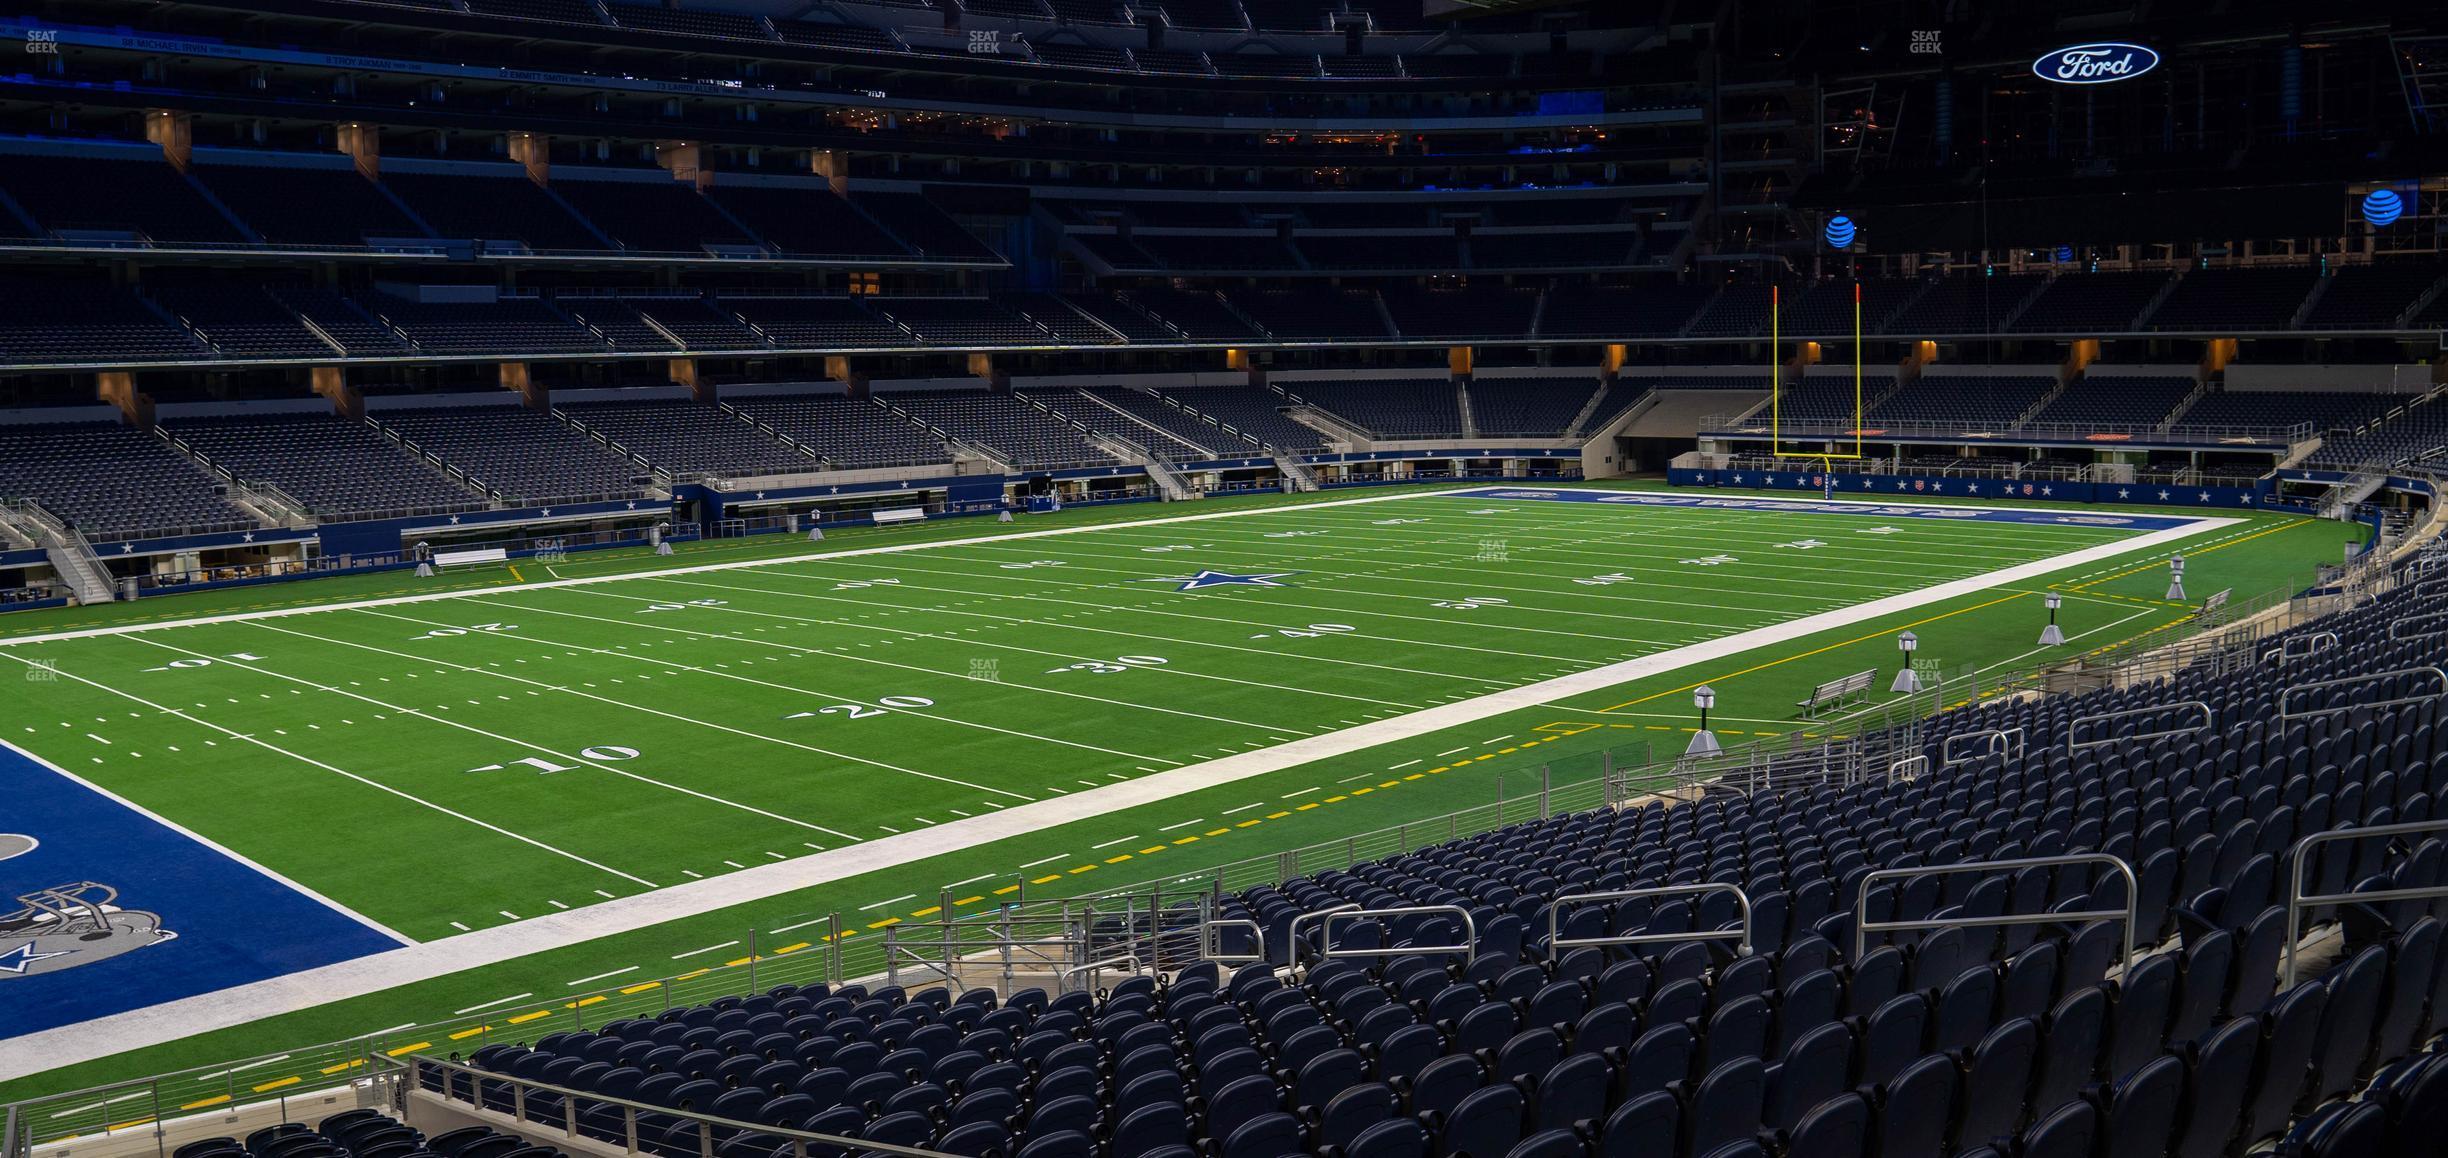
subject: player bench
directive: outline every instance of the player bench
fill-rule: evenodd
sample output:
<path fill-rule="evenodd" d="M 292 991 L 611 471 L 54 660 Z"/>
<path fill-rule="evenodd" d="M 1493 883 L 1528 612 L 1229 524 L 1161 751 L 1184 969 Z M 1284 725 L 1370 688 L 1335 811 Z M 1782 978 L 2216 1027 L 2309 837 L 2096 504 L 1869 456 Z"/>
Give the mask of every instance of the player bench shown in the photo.
<path fill-rule="evenodd" d="M 1876 669 L 1868 669 L 1817 685 L 1809 696 L 1796 703 L 1805 717 L 1813 717 L 1822 709 L 1832 705 L 1842 705 L 1866 698 L 1872 689 L 1877 673 Z"/>
<path fill-rule="evenodd" d="M 503 547 L 454 551 L 436 552 L 432 557 L 432 561 L 438 569 L 458 565 L 507 562 L 507 552 Z"/>
<path fill-rule="evenodd" d="M 871 512 L 871 517 L 875 525 L 882 526 L 909 522 L 922 521 L 925 517 L 924 508 L 907 508 L 881 509 Z"/>

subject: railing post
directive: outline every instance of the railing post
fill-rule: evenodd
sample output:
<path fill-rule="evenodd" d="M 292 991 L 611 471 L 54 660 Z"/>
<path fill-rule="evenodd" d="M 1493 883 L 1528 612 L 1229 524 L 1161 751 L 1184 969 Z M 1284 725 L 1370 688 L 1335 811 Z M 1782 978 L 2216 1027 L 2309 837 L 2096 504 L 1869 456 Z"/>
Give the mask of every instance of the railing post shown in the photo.
<path fill-rule="evenodd" d="M 828 913 L 828 943 L 831 948 L 831 974 L 827 979 L 828 983 L 836 986 L 846 983 L 846 964 L 842 940 L 843 932 L 840 913 Z"/>
<path fill-rule="evenodd" d="M 758 958 L 758 932 L 752 924 L 747 936 L 748 957 L 746 978 L 747 978 L 746 992 L 742 996 L 756 992 L 756 970 Z"/>
<path fill-rule="evenodd" d="M 954 975 L 954 966 L 958 955 L 953 911 L 953 899 L 949 888 L 939 889 L 938 919 L 942 922 L 944 930 L 945 971 L 947 979 L 947 987 L 956 994 L 961 990 L 961 983 Z"/>
<path fill-rule="evenodd" d="M 884 930 L 886 975 L 887 985 L 898 986 L 898 954 L 896 934 L 898 926 L 887 926 Z"/>
<path fill-rule="evenodd" d="M 1543 820 L 1552 816 L 1552 778 L 1550 766 L 1543 763 L 1541 767 L 1540 816 Z"/>

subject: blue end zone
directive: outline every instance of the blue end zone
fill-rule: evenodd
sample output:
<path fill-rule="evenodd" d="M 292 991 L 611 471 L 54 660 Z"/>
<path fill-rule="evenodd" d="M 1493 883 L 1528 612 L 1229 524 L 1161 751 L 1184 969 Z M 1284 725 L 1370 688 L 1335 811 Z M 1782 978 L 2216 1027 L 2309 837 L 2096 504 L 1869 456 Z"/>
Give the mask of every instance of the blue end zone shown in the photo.
<path fill-rule="evenodd" d="M 0 855 L 34 846 L 0 861 L 0 1040 L 397 948 L 400 942 L 188 836 L 52 770 L 11 746 L 0 745 Z"/>
<path fill-rule="evenodd" d="M 1789 500 L 1570 489 L 1548 490 L 1501 488 L 1483 488 L 1443 493 L 1441 497 L 1453 498 L 1602 503 L 1616 505 L 1748 510 L 1871 516 L 1890 519 L 1936 519 L 1974 522 L 2105 527 L 2141 531 L 2159 531 L 2185 527 L 2199 521 L 2192 517 L 2133 514 L 2096 514 L 2057 510 L 1943 506 L 1834 500 Z"/>

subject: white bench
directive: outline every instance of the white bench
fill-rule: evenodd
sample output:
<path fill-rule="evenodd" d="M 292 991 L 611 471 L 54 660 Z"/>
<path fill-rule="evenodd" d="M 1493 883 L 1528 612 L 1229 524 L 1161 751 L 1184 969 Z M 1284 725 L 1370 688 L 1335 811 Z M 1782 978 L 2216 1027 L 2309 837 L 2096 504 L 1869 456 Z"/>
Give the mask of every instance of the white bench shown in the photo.
<path fill-rule="evenodd" d="M 881 509 L 870 512 L 874 523 L 879 526 L 924 520 L 925 516 L 924 508 L 907 508 Z"/>
<path fill-rule="evenodd" d="M 1826 706 L 1846 703 L 1867 697 L 1874 683 L 1877 672 L 1875 668 L 1851 674 L 1816 686 L 1809 697 L 1796 703 L 1805 717 L 1815 716 L 1818 711 Z"/>
<path fill-rule="evenodd" d="M 432 556 L 432 561 L 436 566 L 445 568 L 456 565 L 507 562 L 507 552 L 502 547 L 470 550 L 438 552 Z"/>

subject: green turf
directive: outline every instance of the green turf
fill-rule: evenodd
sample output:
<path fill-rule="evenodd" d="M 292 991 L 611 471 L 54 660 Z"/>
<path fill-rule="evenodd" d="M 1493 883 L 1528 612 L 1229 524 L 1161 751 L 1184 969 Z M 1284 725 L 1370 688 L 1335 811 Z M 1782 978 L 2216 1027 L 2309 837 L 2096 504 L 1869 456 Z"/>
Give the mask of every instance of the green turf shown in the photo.
<path fill-rule="evenodd" d="M 13 740 L 421 941 L 924 828 L 1782 622 L 2127 537 L 2117 529 L 1916 522 L 1870 537 L 1853 517 L 1480 501 L 1410 493 L 1380 503 L 1304 510 L 1282 501 L 1113 510 L 1023 522 L 1016 531 L 1248 509 L 1242 517 L 530 590 L 500 570 L 453 577 L 478 593 L 462 598 L 13 646 L 6 656 L 51 661 L 62 677 L 32 690 Z M 1978 592 L 1470 724 L 981 845 L 953 841 L 924 861 L 0 1085 L 13 1098 L 429 1021 L 515 994 L 578 994 L 571 981 L 634 967 L 623 981 L 719 966 L 747 949 L 689 954 L 733 939 L 780 955 L 763 968 L 822 972 L 824 913 L 850 914 L 854 945 L 875 924 L 991 908 L 1003 889 L 1058 896 L 1195 871 L 1507 798 L 1530 810 L 1541 764 L 1562 784 L 1594 774 L 1600 749 L 1669 756 L 1689 737 L 1688 686 L 1704 678 L 1721 692 L 1716 723 L 1729 742 L 1801 729 L 1791 702 L 1817 680 L 1894 661 L 1893 633 L 1910 623 L 1941 668 L 2032 665 L 2041 590 L 2061 589 L 2076 649 L 2114 642 L 2190 614 L 2162 600 L 2163 550 Z M 2250 515 L 2188 544 L 2195 591 L 2299 588 L 2357 529 L 2284 516 Z M 497 1005 L 451 1028 L 536 1033 L 662 997 L 652 990 L 587 1009 L 541 999 Z M 281 603 L 432 590 L 384 576 L 278 589 Z M 1145 579 L 1201 569 L 1285 574 L 1282 587 L 1233 586 L 1186 594 Z M 164 601 L 115 614 L 202 615 L 269 602 L 265 592 Z M 807 543 L 700 546 L 663 566 L 810 552 Z M 564 576 L 647 570 L 655 560 L 604 556 L 557 569 Z M 924 540 L 872 532 L 825 544 L 835 551 Z M 970 521 L 920 529 L 930 538 L 968 537 L 994 528 Z M 317 1074 L 279 1065 L 227 1093 Z M 448 1041 L 411 1032 L 384 1038 L 386 1048 Z"/>

